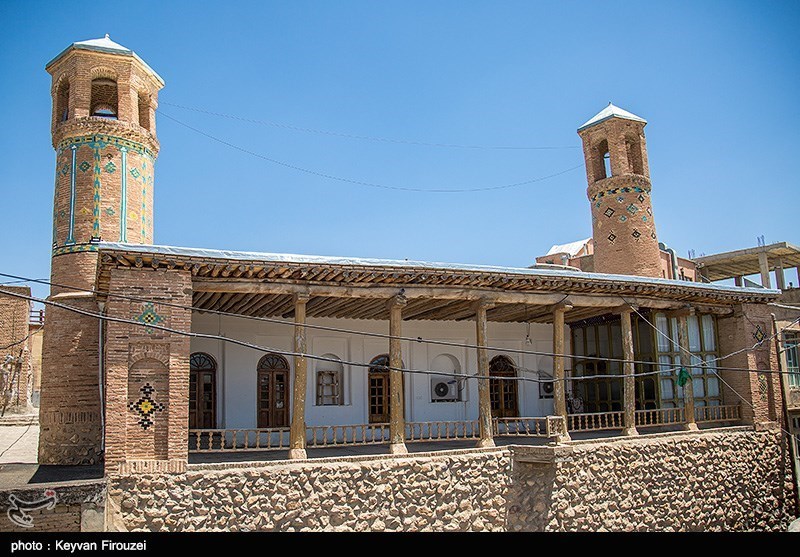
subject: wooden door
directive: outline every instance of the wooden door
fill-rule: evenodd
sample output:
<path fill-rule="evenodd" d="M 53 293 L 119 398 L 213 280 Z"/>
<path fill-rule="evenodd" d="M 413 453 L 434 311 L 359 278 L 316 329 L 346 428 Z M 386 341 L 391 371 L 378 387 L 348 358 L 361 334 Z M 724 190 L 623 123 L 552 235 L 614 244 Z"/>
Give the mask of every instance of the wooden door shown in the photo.
<path fill-rule="evenodd" d="M 289 426 L 289 365 L 284 357 L 273 354 L 267 354 L 259 363 L 257 374 L 258 403 L 257 428 L 276 428 Z"/>
<path fill-rule="evenodd" d="M 369 423 L 388 423 L 390 420 L 390 373 L 388 368 L 389 364 L 389 356 L 385 354 L 376 357 L 371 360 L 368 375 L 368 401 Z M 401 375 L 401 390 L 404 394 L 404 383 Z M 404 395 L 400 398 L 404 401 Z"/>
<path fill-rule="evenodd" d="M 497 418 L 514 417 L 519 417 L 518 405 L 517 386 L 517 381 L 501 378 L 516 378 L 516 372 L 513 362 L 507 356 L 497 356 L 490 361 L 490 399 L 492 416 Z"/>
<path fill-rule="evenodd" d="M 203 353 L 193 353 L 190 358 L 189 418 L 189 429 L 216 429 L 216 362 L 210 355 Z"/>

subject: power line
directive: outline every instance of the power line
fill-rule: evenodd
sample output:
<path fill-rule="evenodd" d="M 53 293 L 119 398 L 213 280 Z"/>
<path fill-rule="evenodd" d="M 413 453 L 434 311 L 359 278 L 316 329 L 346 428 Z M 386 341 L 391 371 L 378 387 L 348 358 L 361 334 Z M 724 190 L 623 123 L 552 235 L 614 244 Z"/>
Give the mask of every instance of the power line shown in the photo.
<path fill-rule="evenodd" d="M 153 324 L 145 324 L 141 322 L 128 319 L 113 317 L 77 308 L 57 302 L 7 291 L 0 289 L 0 294 L 39 302 L 98 319 L 152 328 L 194 338 L 202 338 L 225 341 L 262 352 L 301 357 L 316 360 L 344 364 L 359 367 L 374 367 L 373 363 L 354 362 L 333 358 L 266 347 L 224 336 L 205 333 L 183 331 Z M 662 369 L 649 372 L 626 374 L 573 376 L 560 379 L 549 379 L 544 381 L 527 378 L 513 377 L 509 378 L 493 377 L 495 379 L 541 383 L 552 383 L 557 381 L 609 379 L 619 379 L 627 377 L 638 377 L 661 374 L 679 369 L 685 366 L 675 366 L 667 370 Z M 380 366 L 386 369 L 400 371 L 406 373 L 417 373 L 429 375 L 446 376 L 465 378 L 482 378 L 478 375 L 460 374 L 428 370 L 415 370 L 404 368 L 394 368 L 387 366 Z M 534 370 L 527 368 L 516 368 L 535 373 L 545 373 L 538 370 Z M 763 371 L 757 370 L 741 368 L 741 372 Z M 777 373 L 789 373 L 770 370 L 762 370 L 766 372 Z M 558 354 L 562 357 L 572 357 L 565 354 Z M 186 306 L 181 306 L 185 309 L 191 309 Z M 157 300 L 152 303 L 162 303 Z M 646 362 L 651 365 L 655 362 Z"/>
<path fill-rule="evenodd" d="M 452 347 L 474 349 L 484 349 L 488 351 L 571 359 L 573 358 L 595 362 L 599 361 L 606 362 L 629 363 L 644 365 L 657 365 L 657 362 L 646 360 L 628 360 L 621 358 L 594 356 L 577 356 L 571 354 L 490 346 L 481 346 L 473 344 L 430 339 L 419 337 L 394 336 L 386 333 L 369 332 L 337 327 L 306 323 L 299 326 L 304 328 L 385 339 L 396 339 L 409 342 Z M 104 295 L 108 297 L 146 303 L 152 303 L 174 308 L 209 313 L 217 315 L 256 321 L 260 321 L 293 327 L 297 325 L 293 322 L 280 319 L 247 315 L 210 309 L 200 309 L 186 305 L 140 297 L 101 291 L 56 283 L 42 279 L 26 279 L 20 276 L 0 272 L 0 277 L 23 279 L 27 281 L 77 291 Z M 717 367 L 717 369 L 728 371 L 756 371 L 749 368 Z M 523 368 L 536 373 L 542 373 L 541 371 Z M 621 297 L 626 304 L 629 303 Z"/>
<path fill-rule="evenodd" d="M 419 141 L 353 134 L 299 126 L 270 120 L 264 120 L 242 117 L 164 101 L 160 101 L 160 104 L 194 112 L 239 121 L 291 130 L 350 139 L 365 140 L 377 142 L 423 146 L 480 150 L 554 150 L 577 149 L 581 147 L 577 146 L 508 146 L 476 145 Z"/>
<path fill-rule="evenodd" d="M 237 145 L 201 130 L 183 122 L 159 110 L 161 115 L 190 130 L 214 141 L 244 153 L 283 167 L 318 177 L 351 184 L 375 188 L 400 191 L 428 193 L 465 193 L 500 190 L 544 181 L 567 173 L 583 167 L 583 163 L 553 174 L 519 182 L 493 186 L 470 188 L 438 189 L 429 189 L 388 185 L 374 182 L 370 182 L 342 177 L 302 167 L 273 158 L 253 151 Z"/>

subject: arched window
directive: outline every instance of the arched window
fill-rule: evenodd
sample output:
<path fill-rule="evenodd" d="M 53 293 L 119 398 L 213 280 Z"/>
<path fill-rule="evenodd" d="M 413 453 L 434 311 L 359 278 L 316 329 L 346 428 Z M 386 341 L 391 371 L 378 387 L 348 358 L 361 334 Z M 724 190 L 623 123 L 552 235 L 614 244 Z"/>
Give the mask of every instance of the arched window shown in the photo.
<path fill-rule="evenodd" d="M 150 96 L 144 93 L 140 92 L 138 94 L 138 109 L 139 125 L 149 131 L 150 131 Z"/>
<path fill-rule="evenodd" d="M 56 96 L 56 122 L 62 122 L 67 120 L 69 116 L 69 104 L 70 86 L 68 81 L 65 79 L 58 85 Z"/>
<path fill-rule="evenodd" d="M 454 402 L 464 400 L 463 393 L 464 381 L 453 375 L 461 373 L 461 369 L 458 359 L 449 354 L 440 354 L 433 359 L 430 367 L 431 371 L 439 371 L 446 375 L 436 376 L 431 376 L 431 402 Z"/>
<path fill-rule="evenodd" d="M 328 361 L 318 361 L 316 368 L 316 404 L 319 406 L 335 406 L 344 404 L 344 367 L 341 361 L 334 362 Z M 326 354 L 322 357 L 339 360 L 338 357 L 332 354 Z"/>
<path fill-rule="evenodd" d="M 271 353 L 260 358 L 257 366 L 258 412 L 258 428 L 266 428 L 285 427 L 289 425 L 289 405 L 288 401 L 289 373 L 289 363 L 283 356 Z"/>
<path fill-rule="evenodd" d="M 492 416 L 501 418 L 504 417 L 518 417 L 517 381 L 512 378 L 516 378 L 516 368 L 513 362 L 508 356 L 503 355 L 498 355 L 491 359 L 489 367 L 490 377 L 490 396 Z"/>
<path fill-rule="evenodd" d="M 213 357 L 207 353 L 197 352 L 190 355 L 189 419 L 189 429 L 211 429 L 216 427 L 216 378 L 217 364 Z"/>
<path fill-rule="evenodd" d="M 105 78 L 97 78 L 92 80 L 91 87 L 91 115 L 114 119 L 118 117 L 118 102 L 117 83 L 113 79 Z"/>

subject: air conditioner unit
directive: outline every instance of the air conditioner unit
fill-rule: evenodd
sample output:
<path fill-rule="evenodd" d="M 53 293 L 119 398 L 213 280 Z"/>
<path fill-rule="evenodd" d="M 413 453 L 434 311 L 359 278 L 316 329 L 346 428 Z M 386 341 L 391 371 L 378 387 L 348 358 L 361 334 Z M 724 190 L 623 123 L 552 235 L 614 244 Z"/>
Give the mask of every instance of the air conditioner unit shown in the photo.
<path fill-rule="evenodd" d="M 458 400 L 458 384 L 456 378 L 451 378 L 433 377 L 431 380 L 431 398 L 432 402 L 450 402 Z"/>
<path fill-rule="evenodd" d="M 553 377 L 547 373 L 539 372 L 539 397 L 542 399 L 553 398 L 554 394 L 554 386 Z"/>

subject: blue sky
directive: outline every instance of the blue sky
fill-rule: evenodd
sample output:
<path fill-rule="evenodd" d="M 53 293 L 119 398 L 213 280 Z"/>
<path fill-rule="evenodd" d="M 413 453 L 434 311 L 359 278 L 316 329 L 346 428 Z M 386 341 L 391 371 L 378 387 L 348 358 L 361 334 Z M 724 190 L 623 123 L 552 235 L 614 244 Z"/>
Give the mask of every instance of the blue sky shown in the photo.
<path fill-rule="evenodd" d="M 0 5 L 0 71 L 3 87 L 0 115 L 6 131 L 0 138 L 1 198 L 7 201 L 0 227 L 0 270 L 28 276 L 48 277 L 54 157 L 50 140 L 50 79 L 43 66 L 72 42 L 105 35 L 135 51 L 167 81 L 160 97 L 162 113 L 235 145 L 299 167 L 354 180 L 421 189 L 471 189 L 515 183 L 560 173 L 583 163 L 576 128 L 610 101 L 650 121 L 646 129 L 658 236 L 684 256 L 693 248 L 698 255 L 756 245 L 756 237 L 800 243 L 796 231 L 798 201 L 797 154 L 800 150 L 800 51 L 798 2 L 580 2 L 354 2 L 130 2 L 99 5 L 95 2 L 29 2 L 4 0 Z M 275 165 L 208 139 L 160 115 L 157 121 L 161 152 L 155 168 L 155 240 L 160 244 L 231 249 L 527 266 L 551 246 L 592 235 L 583 167 L 540 182 L 500 190 L 454 194 L 408 192 L 366 187 L 330 180 Z M 241 117 L 340 133 L 421 142 L 487 146 L 556 147 L 560 149 L 468 149 L 355 139 L 227 119 L 177 108 L 176 104 Z"/>

